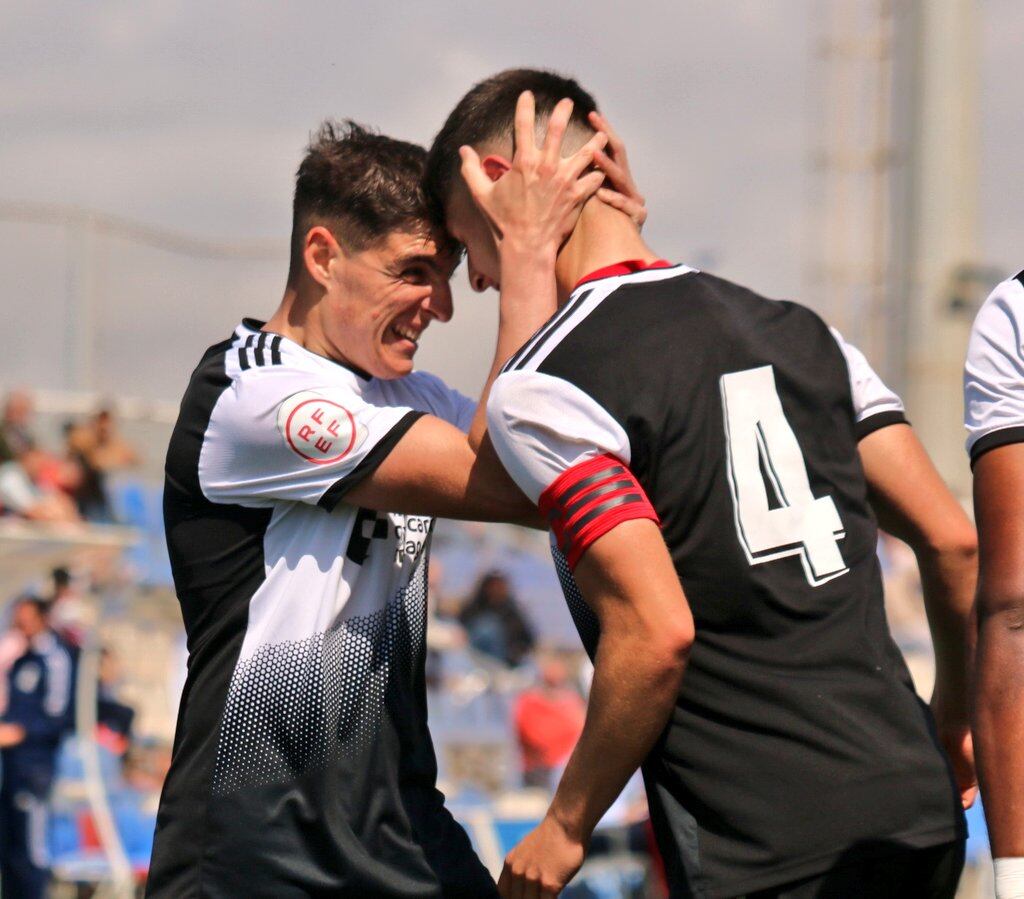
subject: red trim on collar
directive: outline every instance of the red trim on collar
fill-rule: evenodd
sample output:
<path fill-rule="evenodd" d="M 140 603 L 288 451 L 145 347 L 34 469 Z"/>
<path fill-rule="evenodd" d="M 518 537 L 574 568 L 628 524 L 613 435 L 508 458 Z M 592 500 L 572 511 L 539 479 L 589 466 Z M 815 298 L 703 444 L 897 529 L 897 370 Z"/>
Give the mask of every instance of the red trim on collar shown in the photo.
<path fill-rule="evenodd" d="M 600 268 L 586 275 L 578 281 L 573 290 L 584 284 L 598 279 L 634 273 L 650 269 L 670 267 L 674 264 L 663 259 L 659 259 L 649 262 L 634 259 L 624 261 Z"/>

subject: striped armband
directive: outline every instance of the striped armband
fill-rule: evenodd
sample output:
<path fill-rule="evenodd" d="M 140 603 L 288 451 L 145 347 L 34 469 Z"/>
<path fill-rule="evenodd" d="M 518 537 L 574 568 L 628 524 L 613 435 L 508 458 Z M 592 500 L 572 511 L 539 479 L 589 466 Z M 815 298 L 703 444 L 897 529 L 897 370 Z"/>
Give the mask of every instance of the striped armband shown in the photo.
<path fill-rule="evenodd" d="M 658 523 L 658 517 L 640 484 L 622 462 L 610 455 L 602 455 L 582 462 L 562 473 L 539 497 L 539 508 L 554 533 L 558 548 L 566 558 L 570 569 L 574 569 L 586 549 L 600 537 L 622 522 L 634 519 L 648 519 Z"/>

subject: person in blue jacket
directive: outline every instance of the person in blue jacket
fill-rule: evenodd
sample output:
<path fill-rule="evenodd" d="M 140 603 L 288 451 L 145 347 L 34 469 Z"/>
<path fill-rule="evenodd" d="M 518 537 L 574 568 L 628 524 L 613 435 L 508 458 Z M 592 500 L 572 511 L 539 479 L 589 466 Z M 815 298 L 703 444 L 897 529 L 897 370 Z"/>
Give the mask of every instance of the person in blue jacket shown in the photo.
<path fill-rule="evenodd" d="M 43 899 L 50 876 L 46 850 L 46 811 L 61 739 L 72 728 L 75 672 L 74 650 L 61 640 L 50 626 L 48 603 L 35 597 L 18 600 L 13 613 L 13 627 L 25 637 L 27 647 L 8 672 L 8 706 L 0 721 L 0 894 L 5 899 Z"/>

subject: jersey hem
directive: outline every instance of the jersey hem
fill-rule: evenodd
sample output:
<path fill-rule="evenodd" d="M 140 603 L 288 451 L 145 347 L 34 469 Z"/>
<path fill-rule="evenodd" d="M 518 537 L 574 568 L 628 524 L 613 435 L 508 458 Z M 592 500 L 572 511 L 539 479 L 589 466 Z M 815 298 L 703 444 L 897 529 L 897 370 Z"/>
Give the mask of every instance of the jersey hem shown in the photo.
<path fill-rule="evenodd" d="M 1000 447 L 1016 443 L 1024 442 L 1024 426 L 1018 425 L 1013 425 L 1003 428 L 988 432 L 973 443 L 969 450 L 970 462 L 972 469 L 980 457 L 989 451 Z"/>
<path fill-rule="evenodd" d="M 352 471 L 337 481 L 324 492 L 317 504 L 330 513 L 351 489 L 375 471 L 413 424 L 427 413 L 415 410 L 406 413 L 367 454 Z"/>
<path fill-rule="evenodd" d="M 888 410 L 871 415 L 855 423 L 855 435 L 858 442 L 872 433 L 885 427 L 897 424 L 910 424 L 903 410 Z"/>
<path fill-rule="evenodd" d="M 743 880 L 707 888 L 700 899 L 728 899 L 751 892 L 779 887 L 824 873 L 834 868 L 843 856 L 843 851 L 828 853 L 799 861 L 786 866 L 773 868 L 769 874 L 763 874 Z M 877 852 L 870 852 L 858 857 L 858 861 L 865 857 L 880 858 L 905 850 L 926 849 L 966 838 L 966 824 L 961 824 L 920 832 L 915 831 L 887 837 L 887 845 L 878 847 Z"/>

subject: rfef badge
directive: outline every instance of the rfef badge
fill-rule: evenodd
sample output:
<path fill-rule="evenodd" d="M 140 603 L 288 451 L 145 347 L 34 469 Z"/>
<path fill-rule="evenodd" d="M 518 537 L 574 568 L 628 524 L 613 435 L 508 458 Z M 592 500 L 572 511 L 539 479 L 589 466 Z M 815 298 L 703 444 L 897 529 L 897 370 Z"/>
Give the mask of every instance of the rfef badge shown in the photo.
<path fill-rule="evenodd" d="M 342 460 L 361 442 L 365 435 L 357 424 L 351 412 L 343 406 L 312 391 L 303 391 L 288 398 L 278 409 L 277 426 L 289 448 L 308 462 L 316 464 L 330 464 Z"/>

